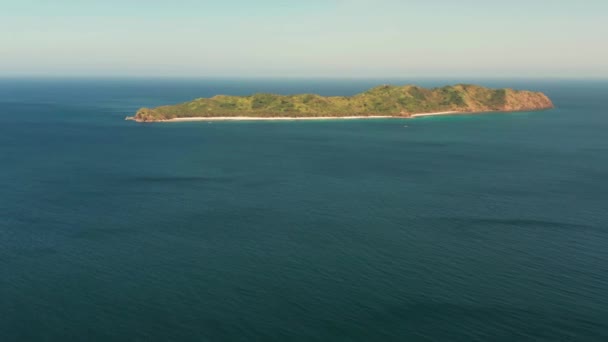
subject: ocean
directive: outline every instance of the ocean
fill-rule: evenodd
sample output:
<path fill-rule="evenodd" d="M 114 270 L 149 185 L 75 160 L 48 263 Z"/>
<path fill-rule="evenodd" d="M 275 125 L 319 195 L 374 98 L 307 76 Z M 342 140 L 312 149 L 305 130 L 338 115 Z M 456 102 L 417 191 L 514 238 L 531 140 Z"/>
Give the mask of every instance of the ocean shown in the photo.
<path fill-rule="evenodd" d="M 473 80 L 191 79 L 0 79 L 0 341 L 600 341 L 608 341 L 608 111 L 605 106 L 608 80 Z M 139 109 L 221 94 L 244 95 L 257 92 L 351 95 L 382 83 L 439 86 L 461 82 L 543 91 L 553 99 L 557 109 L 540 112 L 432 117 L 409 120 L 394 119 L 279 122 L 199 122 L 140 124 L 123 119 Z"/>

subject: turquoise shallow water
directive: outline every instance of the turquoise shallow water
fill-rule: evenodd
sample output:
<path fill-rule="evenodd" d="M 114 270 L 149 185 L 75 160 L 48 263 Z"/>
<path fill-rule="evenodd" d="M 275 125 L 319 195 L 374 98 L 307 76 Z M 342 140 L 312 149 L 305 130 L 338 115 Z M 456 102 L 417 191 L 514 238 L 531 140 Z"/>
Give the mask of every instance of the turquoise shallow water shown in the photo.
<path fill-rule="evenodd" d="M 121 120 L 139 107 L 178 102 L 202 96 L 270 91 L 282 93 L 315 92 L 327 95 L 350 95 L 387 80 L 0 80 L 0 341 L 106 341 L 111 340 L 174 341 L 370 341 L 374 340 L 483 341 L 608 341 L 608 112 L 605 108 L 607 81 L 477 80 L 477 84 L 545 90 L 559 108 L 547 112 L 460 116 L 406 120 L 295 122 L 239 122 L 140 124 Z M 416 80 L 425 87 L 455 82 L 449 80 Z"/>

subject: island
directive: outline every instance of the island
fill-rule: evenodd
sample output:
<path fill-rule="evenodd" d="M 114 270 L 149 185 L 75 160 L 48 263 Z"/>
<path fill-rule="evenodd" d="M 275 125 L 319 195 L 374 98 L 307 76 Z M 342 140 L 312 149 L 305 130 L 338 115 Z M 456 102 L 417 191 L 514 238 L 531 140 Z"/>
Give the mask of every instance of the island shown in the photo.
<path fill-rule="evenodd" d="M 474 113 L 533 111 L 550 109 L 554 107 L 552 101 L 543 93 L 524 90 L 504 89 L 492 89 L 475 85 L 460 84 L 429 89 L 412 85 L 399 86 L 383 85 L 353 96 L 323 96 L 312 94 L 282 95 L 263 93 L 246 96 L 235 96 L 219 95 L 209 98 L 201 98 L 188 102 L 154 108 L 141 108 L 135 115 L 125 119 L 141 122 L 157 122 L 223 120 L 291 120 L 383 118 L 412 118 L 435 115 Z"/>

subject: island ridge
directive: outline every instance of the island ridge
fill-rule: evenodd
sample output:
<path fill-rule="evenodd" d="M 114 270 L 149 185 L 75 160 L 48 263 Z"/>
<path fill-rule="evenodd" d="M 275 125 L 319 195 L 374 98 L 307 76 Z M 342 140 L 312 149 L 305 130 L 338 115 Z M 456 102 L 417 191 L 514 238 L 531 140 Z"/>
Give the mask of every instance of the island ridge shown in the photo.
<path fill-rule="evenodd" d="M 383 85 L 353 96 L 336 96 L 326 97 L 313 94 L 281 95 L 260 93 L 249 96 L 234 96 L 218 95 L 211 98 L 201 98 L 185 103 L 154 108 L 142 108 L 133 116 L 126 119 L 142 122 L 190 121 L 201 120 L 274 120 L 352 118 L 369 118 L 380 117 L 411 118 L 422 116 L 467 113 L 534 111 L 554 108 L 552 101 L 543 93 L 523 90 L 505 89 L 492 89 L 474 85 L 459 84 L 458 85 L 429 89 L 412 85 L 400 86 Z"/>

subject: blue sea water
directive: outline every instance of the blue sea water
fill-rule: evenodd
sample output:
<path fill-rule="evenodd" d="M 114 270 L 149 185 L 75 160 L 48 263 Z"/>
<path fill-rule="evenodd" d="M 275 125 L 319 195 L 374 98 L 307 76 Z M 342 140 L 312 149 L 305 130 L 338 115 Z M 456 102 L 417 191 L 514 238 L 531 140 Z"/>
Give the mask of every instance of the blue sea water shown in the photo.
<path fill-rule="evenodd" d="M 122 120 L 140 107 L 174 103 L 217 94 L 242 95 L 260 91 L 283 93 L 315 92 L 325 95 L 350 95 L 381 83 L 439 86 L 461 80 L 336 80 L 0 79 L 0 341 L 559 341 L 608 341 L 608 81 L 558 80 L 464 80 L 490 86 L 504 86 L 545 91 L 558 107 L 546 112 L 437 117 L 407 120 L 272 122 L 238 122 L 142 124 Z"/>

